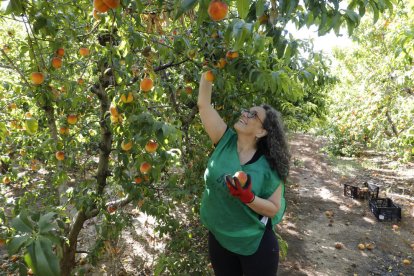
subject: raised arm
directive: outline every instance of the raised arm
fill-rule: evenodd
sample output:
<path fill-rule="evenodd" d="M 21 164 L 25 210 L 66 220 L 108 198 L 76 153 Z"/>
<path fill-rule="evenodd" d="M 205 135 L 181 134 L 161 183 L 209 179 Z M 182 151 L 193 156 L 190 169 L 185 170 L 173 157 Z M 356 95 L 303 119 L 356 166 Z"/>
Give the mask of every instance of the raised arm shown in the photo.
<path fill-rule="evenodd" d="M 226 130 L 227 126 L 216 110 L 215 110 L 211 104 L 212 82 L 207 81 L 205 77 L 206 73 L 203 73 L 200 80 L 199 89 L 198 100 L 197 104 L 199 109 L 199 112 L 203 126 L 213 143 L 217 144 L 223 135 Z"/>

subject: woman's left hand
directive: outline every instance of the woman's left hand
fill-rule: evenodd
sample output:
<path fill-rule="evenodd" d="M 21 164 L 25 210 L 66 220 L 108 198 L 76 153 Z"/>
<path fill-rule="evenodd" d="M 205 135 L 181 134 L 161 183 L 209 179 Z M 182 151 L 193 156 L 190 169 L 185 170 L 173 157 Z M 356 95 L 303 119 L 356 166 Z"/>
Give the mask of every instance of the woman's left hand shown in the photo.
<path fill-rule="evenodd" d="M 233 177 L 229 175 L 226 175 L 225 178 L 226 183 L 231 195 L 232 195 L 239 198 L 243 203 L 247 204 L 253 202 L 255 198 L 255 194 L 252 191 L 252 186 L 251 179 L 250 175 L 247 175 L 247 180 L 244 186 L 242 186 L 238 178 L 237 177 Z"/>

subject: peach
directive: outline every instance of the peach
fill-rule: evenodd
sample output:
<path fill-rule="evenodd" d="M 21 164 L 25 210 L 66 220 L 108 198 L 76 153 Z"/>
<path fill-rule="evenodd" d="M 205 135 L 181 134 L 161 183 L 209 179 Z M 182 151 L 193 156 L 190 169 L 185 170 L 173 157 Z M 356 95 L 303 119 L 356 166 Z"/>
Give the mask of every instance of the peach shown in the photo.
<path fill-rule="evenodd" d="M 188 86 L 186 88 L 185 86 L 185 91 L 187 95 L 191 95 L 193 91 L 192 87 Z"/>
<path fill-rule="evenodd" d="M 56 50 L 56 54 L 60 57 L 63 57 L 65 52 L 63 48 L 60 48 Z"/>
<path fill-rule="evenodd" d="M 246 184 L 247 180 L 247 174 L 243 171 L 238 171 L 234 174 L 234 178 L 235 177 L 239 180 L 242 187 Z"/>
<path fill-rule="evenodd" d="M 76 114 L 69 114 L 67 117 L 67 122 L 72 125 L 76 124 L 78 119 Z"/>
<path fill-rule="evenodd" d="M 127 151 L 131 150 L 132 146 L 133 146 L 133 142 L 131 141 L 125 142 L 127 141 L 123 141 L 121 144 L 121 148 L 125 151 Z"/>
<path fill-rule="evenodd" d="M 108 6 L 109 8 L 114 9 L 118 7 L 119 7 L 120 3 L 120 0 L 103 0 L 104 4 Z"/>
<path fill-rule="evenodd" d="M 226 54 L 226 58 L 230 59 L 234 59 L 238 57 L 239 57 L 239 53 L 236 51 L 228 51 Z"/>
<path fill-rule="evenodd" d="M 94 18 L 94 19 L 99 20 L 100 20 L 100 17 L 97 10 L 95 9 L 94 9 L 92 14 Z"/>
<path fill-rule="evenodd" d="M 84 47 L 83 47 L 79 49 L 79 54 L 84 57 L 88 56 L 90 52 L 88 48 Z"/>
<path fill-rule="evenodd" d="M 55 154 L 56 159 L 60 161 L 64 160 L 65 158 L 65 153 L 62 151 L 57 151 Z"/>
<path fill-rule="evenodd" d="M 3 50 L 5 53 L 9 53 L 11 48 L 10 47 L 10 46 L 6 44 L 4 45 L 3 46 Z"/>
<path fill-rule="evenodd" d="M 113 102 L 112 104 L 111 102 L 110 109 L 111 116 L 118 117 L 119 114 L 116 106 Z"/>
<path fill-rule="evenodd" d="M 404 259 L 403 261 L 403 265 L 406 265 L 407 266 L 411 264 L 411 261 L 408 259 Z"/>
<path fill-rule="evenodd" d="M 214 76 L 213 72 L 211 71 L 207 71 L 205 76 L 207 81 L 213 82 L 215 77 Z"/>
<path fill-rule="evenodd" d="M 40 72 L 33 72 L 30 77 L 33 84 L 38 85 L 42 84 L 44 81 L 44 74 Z"/>
<path fill-rule="evenodd" d="M 145 150 L 149 153 L 153 153 L 157 150 L 158 146 L 158 143 L 154 140 L 150 140 L 146 143 L 145 148 Z"/>
<path fill-rule="evenodd" d="M 133 94 L 134 93 L 130 92 L 127 94 L 122 94 L 120 98 L 123 103 L 131 103 L 133 100 L 134 99 Z"/>
<path fill-rule="evenodd" d="M 93 5 L 94 9 L 102 13 L 103 13 L 107 12 L 110 8 L 109 6 L 105 4 L 103 0 L 94 0 L 93 3 Z"/>
<path fill-rule="evenodd" d="M 143 181 L 142 177 L 137 176 L 137 178 L 136 176 L 134 180 L 136 184 L 139 184 L 143 182 Z"/>
<path fill-rule="evenodd" d="M 59 133 L 62 135 L 69 135 L 69 128 L 64 127 L 60 127 L 59 129 Z"/>
<path fill-rule="evenodd" d="M 220 69 L 224 68 L 227 62 L 226 61 L 224 58 L 220 58 L 218 62 L 216 63 L 216 67 Z"/>
<path fill-rule="evenodd" d="M 11 181 L 9 177 L 7 176 L 3 177 L 3 178 L 2 182 L 3 180 L 3 184 L 7 185 L 10 184 Z"/>
<path fill-rule="evenodd" d="M 149 172 L 151 168 L 151 164 L 147 162 L 143 162 L 142 164 L 141 162 L 140 168 L 140 172 L 144 174 L 148 173 Z"/>
<path fill-rule="evenodd" d="M 140 87 L 143 92 L 147 92 L 151 90 L 153 86 L 153 82 L 152 79 L 148 78 L 144 78 L 140 83 Z"/>
<path fill-rule="evenodd" d="M 108 207 L 107 205 L 107 211 L 110 213 L 114 213 L 117 209 L 117 207 L 113 205 L 109 205 Z"/>
<path fill-rule="evenodd" d="M 52 60 L 52 68 L 53 66 L 56 70 L 57 69 L 61 68 L 62 64 L 62 59 L 59 57 L 54 57 Z"/>
<path fill-rule="evenodd" d="M 228 10 L 228 5 L 225 3 L 221 1 L 217 0 L 214 0 L 210 2 L 210 3 L 207 11 L 210 17 L 213 21 L 219 21 L 223 19 L 227 16 Z"/>

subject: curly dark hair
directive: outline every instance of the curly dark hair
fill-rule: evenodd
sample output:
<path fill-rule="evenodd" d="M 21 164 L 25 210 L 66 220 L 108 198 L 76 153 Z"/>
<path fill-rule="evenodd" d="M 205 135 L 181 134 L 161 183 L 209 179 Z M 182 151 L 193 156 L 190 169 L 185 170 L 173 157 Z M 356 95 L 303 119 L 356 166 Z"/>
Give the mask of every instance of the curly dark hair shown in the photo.
<path fill-rule="evenodd" d="M 289 172 L 290 157 L 289 149 L 286 137 L 284 126 L 280 112 L 279 112 L 269 105 L 265 104 L 260 106 L 265 109 L 266 113 L 265 119 L 263 123 L 263 128 L 267 131 L 267 135 L 261 138 L 257 142 L 257 146 L 259 150 L 263 153 L 270 166 L 272 170 L 276 171 L 281 179 L 285 182 Z"/>

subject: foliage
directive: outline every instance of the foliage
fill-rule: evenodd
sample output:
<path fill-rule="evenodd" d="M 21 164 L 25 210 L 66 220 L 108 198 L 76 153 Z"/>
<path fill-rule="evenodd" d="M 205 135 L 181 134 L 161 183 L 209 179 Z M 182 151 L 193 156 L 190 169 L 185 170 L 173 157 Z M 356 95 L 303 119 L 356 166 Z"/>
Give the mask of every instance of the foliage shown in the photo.
<path fill-rule="evenodd" d="M 32 1 L 10 0 L 1 15 L 1 66 L 0 107 L 4 112 L 0 113 L 1 175 L 8 178 L 1 186 L 0 200 L 4 213 L 0 237 L 8 240 L 10 252 L 27 256 L 19 264 L 23 270 L 28 268 L 43 275 L 59 274 L 56 264 L 58 258 L 62 275 L 68 275 L 75 265 L 78 237 L 86 221 L 98 219 L 95 246 L 89 249 L 89 260 L 94 263 L 102 255 L 105 243 L 117 238 L 130 221 L 119 209 L 131 204 L 157 219 L 157 232 L 169 241 L 166 251 L 155 266 L 155 271 L 182 274 L 207 271 L 205 254 L 188 254 L 205 252 L 205 231 L 198 223 L 199 200 L 203 189 L 202 175 L 211 147 L 197 117 L 196 92 L 201 71 L 210 70 L 215 74 L 213 104 L 229 124 L 237 118 L 239 107 L 267 102 L 282 112 L 290 129 L 307 129 L 314 119 L 322 118 L 326 109 L 324 87 L 331 82 L 326 62 L 321 55 L 310 51 L 311 47 L 303 41 L 295 40 L 285 29 L 287 23 L 294 22 L 298 28 L 317 24 L 321 35 L 346 24 L 351 33 L 367 10 L 372 11 L 376 21 L 379 14 L 393 7 L 389 0 L 352 1 L 346 9 L 339 8 L 339 1 L 228 1 L 230 12 L 226 19 L 216 22 L 210 20 L 207 12 L 208 0 L 162 1 L 121 1 L 120 6 L 103 13 L 94 12 L 91 1 Z M 158 147 L 154 152 L 145 149 L 149 140 L 156 140 Z M 153 88 L 141 85 L 141 79 L 152 79 Z M 216 66 L 220 59 L 227 61 L 224 67 Z M 55 58 L 62 60 L 62 67 L 55 66 Z M 236 58 L 227 56 L 229 51 L 239 54 Z M 34 72 L 43 73 L 44 81 L 41 76 L 31 77 Z M 43 226 L 52 232 L 43 233 Z M 52 260 L 46 264 L 44 258 Z"/>
<path fill-rule="evenodd" d="M 367 146 L 388 152 L 404 161 L 409 161 L 413 159 L 414 151 L 414 128 L 412 122 L 414 118 L 414 104 L 413 81 L 411 77 L 414 71 L 412 64 L 413 60 L 412 44 L 413 38 L 412 30 L 414 22 L 411 16 L 414 8 L 406 3 L 402 3 L 396 10 L 396 13 L 381 20 L 375 26 L 371 25 L 368 18 L 355 33 L 354 38 L 357 43 L 355 49 L 338 50 L 335 55 L 338 61 L 337 78 L 341 80 L 331 93 L 331 113 L 327 133 L 333 138 L 329 147 L 333 153 L 343 155 L 359 155 Z"/>

